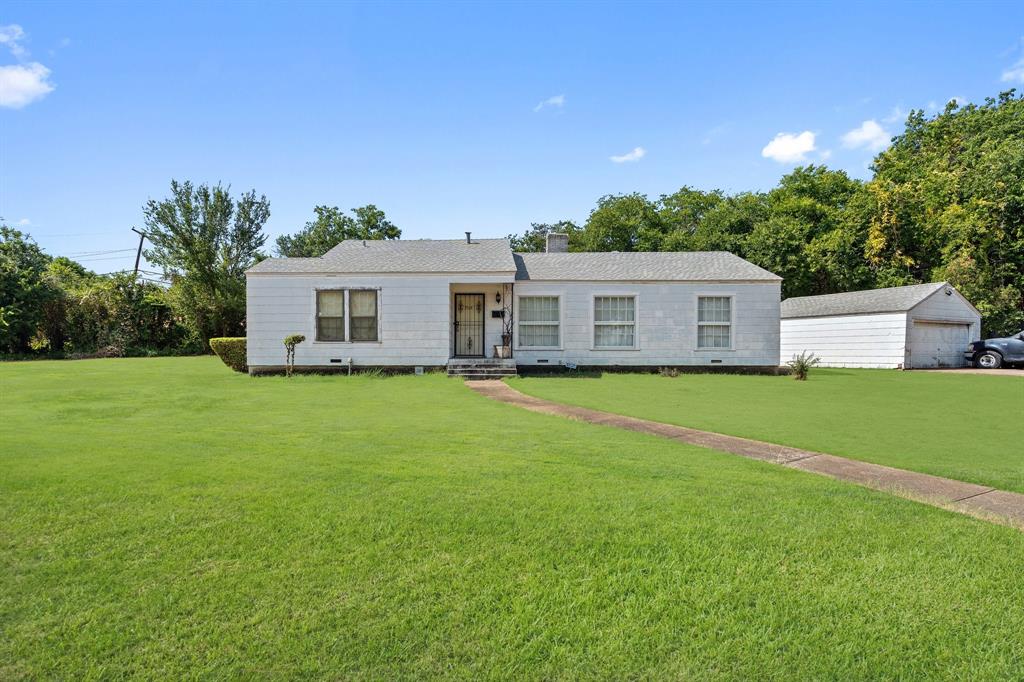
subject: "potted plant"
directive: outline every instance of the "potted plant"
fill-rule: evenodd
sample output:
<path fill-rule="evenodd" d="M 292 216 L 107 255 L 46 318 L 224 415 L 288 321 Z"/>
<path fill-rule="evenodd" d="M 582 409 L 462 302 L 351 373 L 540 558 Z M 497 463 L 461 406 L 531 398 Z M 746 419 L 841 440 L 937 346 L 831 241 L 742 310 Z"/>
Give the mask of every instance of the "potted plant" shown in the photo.
<path fill-rule="evenodd" d="M 503 285 L 502 297 L 503 307 L 501 312 L 502 316 L 502 323 L 501 346 L 494 346 L 494 354 L 496 358 L 508 359 L 512 357 L 512 333 L 513 329 L 511 285 Z"/>

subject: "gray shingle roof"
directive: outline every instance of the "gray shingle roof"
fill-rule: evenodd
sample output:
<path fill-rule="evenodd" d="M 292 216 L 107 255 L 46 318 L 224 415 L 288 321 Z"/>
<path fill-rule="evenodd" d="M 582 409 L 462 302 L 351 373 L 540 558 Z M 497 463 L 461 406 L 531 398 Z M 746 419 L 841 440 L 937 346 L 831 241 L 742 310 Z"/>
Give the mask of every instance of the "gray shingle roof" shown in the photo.
<path fill-rule="evenodd" d="M 273 258 L 265 260 L 249 269 L 248 273 L 467 273 L 511 273 L 516 269 L 509 242 L 505 239 L 474 239 L 470 244 L 463 240 L 345 240 L 319 258 Z"/>
<path fill-rule="evenodd" d="M 569 253 L 516 253 L 517 280 L 564 281 L 781 281 L 780 277 L 729 252 L 573 252 Z"/>
<path fill-rule="evenodd" d="M 908 311 L 938 290 L 948 285 L 944 282 L 932 283 L 825 295 L 789 298 L 781 302 L 781 315 L 782 319 L 793 318 Z"/>
<path fill-rule="evenodd" d="M 513 254 L 507 239 L 444 240 L 418 240 L 345 240 L 319 258 L 273 258 L 265 260 L 249 269 L 248 273 L 312 274 L 428 273 L 514 273 L 517 280 L 564 281 L 780 281 L 779 277 L 729 252 L 589 253 L 535 253 Z"/>

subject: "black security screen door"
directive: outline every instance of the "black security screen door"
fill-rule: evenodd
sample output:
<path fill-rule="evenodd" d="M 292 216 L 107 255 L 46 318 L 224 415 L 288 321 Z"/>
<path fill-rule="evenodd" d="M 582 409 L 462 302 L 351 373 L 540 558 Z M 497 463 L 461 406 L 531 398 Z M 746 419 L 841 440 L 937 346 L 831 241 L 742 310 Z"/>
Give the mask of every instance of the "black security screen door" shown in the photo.
<path fill-rule="evenodd" d="M 484 294 L 455 294 L 455 320 L 454 324 L 455 342 L 455 355 L 462 357 L 484 357 L 484 351 L 483 343 L 484 337 Z"/>

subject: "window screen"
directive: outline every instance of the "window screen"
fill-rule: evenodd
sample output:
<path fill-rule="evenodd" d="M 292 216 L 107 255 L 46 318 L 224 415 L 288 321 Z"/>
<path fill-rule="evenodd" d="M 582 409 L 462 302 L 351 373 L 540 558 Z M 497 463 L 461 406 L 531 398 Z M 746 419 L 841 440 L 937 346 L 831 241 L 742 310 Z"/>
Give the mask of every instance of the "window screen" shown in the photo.
<path fill-rule="evenodd" d="M 698 326 L 697 345 L 699 349 L 726 349 L 731 347 L 731 297 L 698 297 Z"/>
<path fill-rule="evenodd" d="M 349 292 L 350 336 L 352 341 L 378 341 L 377 293 L 375 290 L 352 290 Z"/>
<path fill-rule="evenodd" d="M 345 341 L 344 318 L 344 292 L 340 290 L 317 291 L 317 341 Z"/>
<path fill-rule="evenodd" d="M 635 346 L 635 298 L 630 296 L 600 296 L 594 298 L 594 346 L 600 348 L 631 348 Z"/>
<path fill-rule="evenodd" d="M 557 347 L 559 343 L 559 299 L 555 296 L 519 297 L 519 347 Z"/>

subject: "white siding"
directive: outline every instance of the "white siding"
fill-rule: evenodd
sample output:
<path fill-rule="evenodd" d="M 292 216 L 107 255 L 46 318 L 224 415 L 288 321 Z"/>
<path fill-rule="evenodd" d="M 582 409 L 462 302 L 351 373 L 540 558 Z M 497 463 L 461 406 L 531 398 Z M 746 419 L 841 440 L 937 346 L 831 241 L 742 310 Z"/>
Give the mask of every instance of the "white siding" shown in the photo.
<path fill-rule="evenodd" d="M 908 335 L 906 366 L 914 368 L 945 367 L 958 367 L 964 364 L 964 352 L 971 341 L 981 338 L 981 315 L 953 288 L 949 287 L 950 295 L 945 294 L 946 288 L 941 289 L 910 310 L 911 325 Z"/>
<path fill-rule="evenodd" d="M 247 284 L 248 364 L 252 367 L 281 367 L 284 363 L 283 337 L 300 332 L 308 339 L 296 348 L 296 366 L 346 366 L 350 357 L 354 366 L 443 366 L 452 355 L 453 293 L 484 293 L 486 356 L 492 356 L 492 346 L 500 343 L 501 319 L 490 317 L 490 311 L 502 308 L 494 299 L 500 288 L 500 277 L 436 275 L 349 275 L 250 275 Z M 561 297 L 561 349 L 552 351 L 515 350 L 517 363 L 558 365 L 561 360 L 582 365 L 732 365 L 776 366 L 779 362 L 779 323 L 780 283 L 705 283 L 515 282 L 514 295 L 556 295 Z M 315 290 L 333 288 L 380 288 L 380 339 L 376 342 L 315 342 Z M 593 297 L 600 294 L 637 296 L 637 348 L 626 350 L 593 350 Z M 697 350 L 697 297 L 703 295 L 732 297 L 732 348 L 727 350 Z"/>
<path fill-rule="evenodd" d="M 802 352 L 814 353 L 821 361 L 822 367 L 898 368 L 904 366 L 907 334 L 907 313 L 890 313 L 782 319 L 781 325 L 780 357 L 784 363 Z"/>
<path fill-rule="evenodd" d="M 341 276 L 251 275 L 247 281 L 247 350 L 249 367 L 282 366 L 284 362 L 283 338 L 289 334 L 302 333 L 307 340 L 296 348 L 296 366 L 345 366 L 349 357 L 355 366 L 378 365 L 444 365 L 449 357 L 449 313 L 450 305 L 449 278 L 445 276 Z M 380 338 L 378 342 L 315 342 L 315 289 L 380 287 Z M 342 363 L 331 363 L 331 359 L 340 359 Z"/>
<path fill-rule="evenodd" d="M 560 296 L 561 313 L 560 326 L 561 348 L 553 350 L 515 349 L 515 357 L 519 365 L 557 365 L 561 362 L 587 365 L 654 366 L 666 365 L 729 366 L 778 366 L 779 360 L 780 283 L 771 282 L 759 283 L 559 282 L 516 282 L 515 296 L 544 295 Z M 593 311 L 595 295 L 631 295 L 636 297 L 637 345 L 632 349 L 593 349 Z M 732 348 L 727 350 L 697 350 L 697 298 L 704 296 L 732 296 Z"/>

